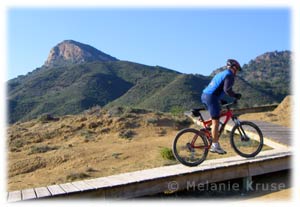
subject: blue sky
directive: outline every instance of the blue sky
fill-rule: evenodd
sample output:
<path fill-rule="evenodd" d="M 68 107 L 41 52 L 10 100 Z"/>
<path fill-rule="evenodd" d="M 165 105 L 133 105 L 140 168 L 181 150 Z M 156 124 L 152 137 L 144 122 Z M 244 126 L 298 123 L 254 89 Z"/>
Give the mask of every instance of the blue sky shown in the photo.
<path fill-rule="evenodd" d="M 63 40 L 70 39 L 91 45 L 98 49 L 119 59 L 131 61 L 149 65 L 158 65 L 185 73 L 195 73 L 207 75 L 217 68 L 225 65 L 226 59 L 233 58 L 239 60 L 241 64 L 245 64 L 257 56 L 266 52 L 278 50 L 291 50 L 291 11 L 287 8 L 233 8 L 186 8 L 160 9 L 154 8 L 150 9 L 142 8 L 104 8 L 88 9 L 54 8 L 50 9 L 34 8 L 12 8 L 8 10 L 7 16 L 8 26 L 7 30 L 8 42 L 8 80 L 19 75 L 23 75 L 42 65 L 46 59 L 51 48 Z"/>

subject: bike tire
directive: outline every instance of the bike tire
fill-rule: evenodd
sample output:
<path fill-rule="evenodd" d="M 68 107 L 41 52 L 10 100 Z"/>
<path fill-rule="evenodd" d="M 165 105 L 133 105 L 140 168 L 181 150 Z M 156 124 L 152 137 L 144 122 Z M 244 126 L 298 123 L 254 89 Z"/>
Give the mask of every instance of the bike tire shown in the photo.
<path fill-rule="evenodd" d="M 208 144 L 207 139 L 204 133 L 198 130 L 191 128 L 187 128 L 178 132 L 174 139 L 172 148 L 174 157 L 181 163 L 184 165 L 191 167 L 192 167 L 196 166 L 200 164 L 206 159 L 208 152 Z M 178 150 L 183 147 L 184 148 L 185 146 L 184 144 L 180 146 L 179 141 L 183 141 L 183 143 L 185 143 L 185 140 L 180 140 L 184 138 L 184 136 L 186 136 L 192 138 L 192 136 L 199 141 L 196 143 L 201 143 L 203 148 L 204 149 L 198 150 L 197 148 L 197 153 L 201 153 L 201 156 L 194 161 L 190 161 L 184 158 Z M 187 150 L 187 151 L 190 149 L 184 149 Z"/>
<path fill-rule="evenodd" d="M 264 144 L 263 141 L 263 135 L 261 131 L 257 125 L 252 122 L 246 121 L 242 121 L 238 124 L 235 124 L 231 131 L 230 136 L 230 142 L 232 147 L 237 154 L 241 156 L 246 158 L 255 157 L 262 149 Z M 243 134 L 244 132 L 246 136 L 241 135 Z M 243 144 L 243 143 L 243 142 L 247 144 Z"/>

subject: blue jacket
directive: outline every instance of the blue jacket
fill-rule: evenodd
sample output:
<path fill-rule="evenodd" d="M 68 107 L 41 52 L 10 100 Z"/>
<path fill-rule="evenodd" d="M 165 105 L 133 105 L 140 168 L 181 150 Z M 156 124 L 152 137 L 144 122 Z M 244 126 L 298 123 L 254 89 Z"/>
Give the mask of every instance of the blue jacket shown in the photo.
<path fill-rule="evenodd" d="M 232 88 L 234 84 L 234 76 L 235 76 L 231 70 L 227 69 L 215 75 L 208 86 L 203 90 L 203 93 L 208 94 L 214 95 L 218 97 L 220 100 L 224 95 L 225 93 L 230 96 L 234 98 L 235 94 L 232 89 Z"/>

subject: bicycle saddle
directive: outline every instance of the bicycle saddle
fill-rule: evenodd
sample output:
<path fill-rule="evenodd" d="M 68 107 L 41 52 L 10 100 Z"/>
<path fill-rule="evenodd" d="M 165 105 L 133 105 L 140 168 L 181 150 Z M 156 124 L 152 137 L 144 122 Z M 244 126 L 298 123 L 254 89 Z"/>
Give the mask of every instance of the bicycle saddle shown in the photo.
<path fill-rule="evenodd" d="M 193 115 L 193 116 L 198 117 L 196 116 L 200 116 L 200 111 L 202 110 L 206 110 L 206 108 L 204 107 L 200 107 L 202 108 L 195 108 L 191 110 L 191 111 Z"/>

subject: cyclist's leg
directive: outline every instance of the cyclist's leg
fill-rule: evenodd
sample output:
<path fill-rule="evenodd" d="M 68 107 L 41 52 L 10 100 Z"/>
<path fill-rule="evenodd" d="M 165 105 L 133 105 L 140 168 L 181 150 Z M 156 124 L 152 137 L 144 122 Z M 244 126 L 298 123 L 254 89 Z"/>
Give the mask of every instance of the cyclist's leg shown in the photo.
<path fill-rule="evenodd" d="M 208 97 L 207 99 L 207 94 L 204 94 L 204 92 L 201 96 L 201 101 L 205 107 L 207 111 L 209 111 L 208 106 L 208 99 L 207 101 Z M 207 125 L 210 126 L 211 126 L 211 124 Z"/>
<path fill-rule="evenodd" d="M 219 123 L 220 109 L 219 100 L 217 96 L 209 94 L 205 94 L 203 93 L 201 97 L 202 102 L 206 107 L 209 112 L 210 115 L 212 120 L 212 132 L 213 142 L 217 143 L 219 138 L 218 131 Z"/>
<path fill-rule="evenodd" d="M 212 118 L 212 131 L 211 131 L 212 133 L 213 143 L 218 143 L 219 141 L 219 134 L 218 130 L 219 126 L 219 119 L 217 118 Z"/>
<path fill-rule="evenodd" d="M 212 133 L 213 143 L 218 143 L 219 141 L 219 121 L 220 111 L 220 107 L 218 101 L 217 101 L 213 103 L 212 103 L 209 112 L 210 110 L 210 113 L 212 121 Z"/>
<path fill-rule="evenodd" d="M 206 105 L 211 117 L 212 121 L 212 134 L 213 142 L 211 150 L 212 152 L 216 152 L 220 154 L 224 154 L 227 152 L 220 147 L 219 142 L 219 125 L 220 109 L 219 100 L 217 96 L 205 94 L 203 95 L 202 96 L 202 102 Z"/>
<path fill-rule="evenodd" d="M 210 115 L 212 119 L 219 119 L 220 113 L 220 106 L 218 97 L 214 95 L 209 94 L 205 94 L 203 93 L 201 97 L 201 100 L 203 104 L 204 104 Z"/>

